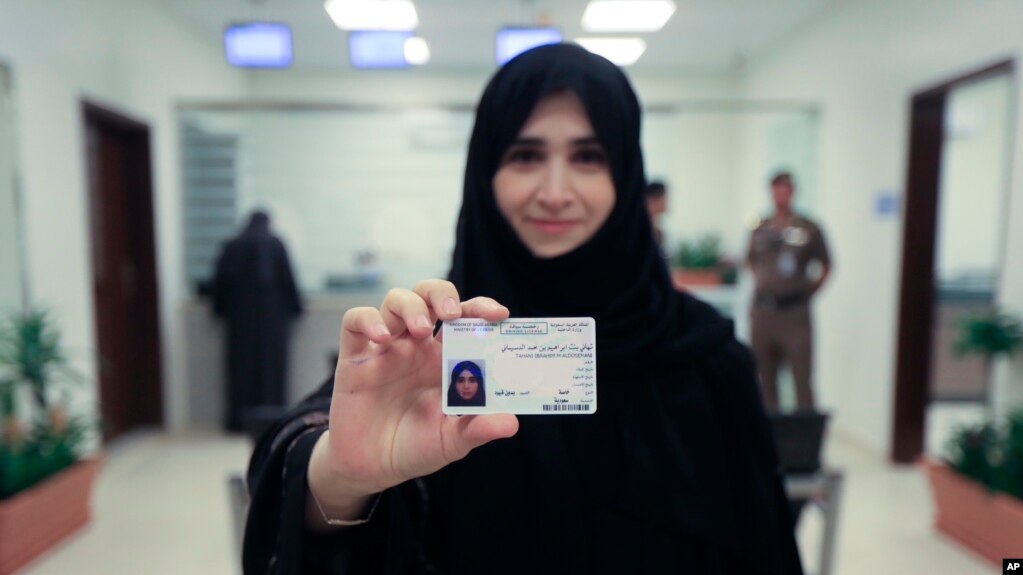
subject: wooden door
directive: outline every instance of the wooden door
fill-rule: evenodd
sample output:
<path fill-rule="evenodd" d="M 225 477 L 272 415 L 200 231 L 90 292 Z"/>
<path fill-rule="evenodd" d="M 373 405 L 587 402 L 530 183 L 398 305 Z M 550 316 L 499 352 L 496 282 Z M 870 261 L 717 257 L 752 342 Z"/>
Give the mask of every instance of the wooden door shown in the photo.
<path fill-rule="evenodd" d="M 149 131 L 147 126 L 90 103 L 83 103 L 89 181 L 88 185 L 96 338 L 100 363 L 99 376 L 100 403 L 105 441 L 109 441 L 137 427 L 162 425 L 162 388 L 150 157 Z"/>

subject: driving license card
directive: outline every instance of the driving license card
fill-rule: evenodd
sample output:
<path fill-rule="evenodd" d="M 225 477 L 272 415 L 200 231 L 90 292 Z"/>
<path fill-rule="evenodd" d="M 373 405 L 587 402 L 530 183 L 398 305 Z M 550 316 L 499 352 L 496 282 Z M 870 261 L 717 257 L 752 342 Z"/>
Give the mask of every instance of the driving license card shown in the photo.
<path fill-rule="evenodd" d="M 595 323 L 592 318 L 517 318 L 493 323 L 482 319 L 462 319 L 444 322 L 443 329 L 442 400 L 444 414 L 512 413 L 517 414 L 591 414 L 597 410 Z"/>

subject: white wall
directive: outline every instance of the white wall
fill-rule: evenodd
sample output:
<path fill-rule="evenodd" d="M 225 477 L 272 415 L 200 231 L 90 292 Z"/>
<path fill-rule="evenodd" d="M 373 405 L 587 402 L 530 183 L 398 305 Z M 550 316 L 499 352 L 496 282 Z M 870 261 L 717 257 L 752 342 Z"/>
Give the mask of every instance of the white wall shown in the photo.
<path fill-rule="evenodd" d="M 819 390 L 822 403 L 835 409 L 836 425 L 880 450 L 888 450 L 892 417 L 897 301 L 901 232 L 900 219 L 875 215 L 873 206 L 878 193 L 904 188 L 909 100 L 917 90 L 1010 56 L 1018 58 L 1023 48 L 1023 4 L 1015 0 L 863 0 L 841 6 L 770 54 L 751 63 L 745 92 L 749 98 L 811 99 L 822 106 L 820 160 L 820 217 L 829 232 L 837 266 L 835 276 L 817 305 Z M 1023 261 L 1023 158 L 1017 153 L 1014 158 L 1005 263 L 999 295 L 1003 304 L 1018 311 L 1023 309 L 1023 267 L 1008 264 Z M 1016 150 L 1020 150 L 1019 105 L 1016 101 Z M 998 369 L 1003 388 L 1012 369 Z"/>
<path fill-rule="evenodd" d="M 739 185 L 734 163 L 743 116 L 729 112 L 681 111 L 648 113 L 644 115 L 643 138 L 644 159 L 649 177 L 664 181 L 669 188 L 668 211 L 663 217 L 662 225 L 666 250 L 673 251 L 680 240 L 691 240 L 706 234 L 714 234 L 721 237 L 724 250 L 735 252 L 741 241 L 742 219 L 732 212 Z"/>
<path fill-rule="evenodd" d="M 91 99 L 147 123 L 151 128 L 164 371 L 165 413 L 173 426 L 184 421 L 185 389 L 180 318 L 173 310 L 183 297 L 181 213 L 177 127 L 174 107 L 176 99 L 202 97 L 239 98 L 244 90 L 243 77 L 224 65 L 219 46 L 201 38 L 160 0 L 0 0 L 0 58 L 10 63 L 16 83 L 17 135 L 24 194 L 28 260 L 34 301 L 52 307 L 63 328 L 66 344 L 76 358 L 89 363 L 95 354 L 85 171 L 80 99 Z M 95 375 L 94 364 L 85 368 Z"/>

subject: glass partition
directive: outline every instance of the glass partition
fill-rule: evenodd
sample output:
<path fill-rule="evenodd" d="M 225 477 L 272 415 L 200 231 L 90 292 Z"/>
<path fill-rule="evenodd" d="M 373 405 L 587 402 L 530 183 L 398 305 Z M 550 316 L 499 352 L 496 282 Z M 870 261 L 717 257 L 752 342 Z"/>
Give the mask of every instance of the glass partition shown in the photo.
<path fill-rule="evenodd" d="M 389 108 L 360 105 L 239 105 L 183 106 L 180 110 L 186 190 L 186 258 L 191 289 L 198 291 L 210 275 L 221 244 L 238 231 L 252 209 L 268 209 L 275 228 L 288 245 L 298 281 L 308 294 L 412 285 L 421 278 L 445 276 L 448 271 L 462 189 L 465 155 L 473 119 L 471 106 Z M 817 113 L 811 107 L 762 103 L 679 103 L 647 109 L 644 120 L 643 143 L 649 178 L 665 180 L 669 189 L 669 209 L 663 220 L 666 252 L 671 253 L 679 240 L 711 234 L 721 237 L 723 254 L 737 261 L 743 255 L 751 220 L 768 211 L 770 204 L 767 181 L 772 170 L 793 170 L 799 186 L 797 199 L 802 209 L 812 212 L 816 204 Z"/>

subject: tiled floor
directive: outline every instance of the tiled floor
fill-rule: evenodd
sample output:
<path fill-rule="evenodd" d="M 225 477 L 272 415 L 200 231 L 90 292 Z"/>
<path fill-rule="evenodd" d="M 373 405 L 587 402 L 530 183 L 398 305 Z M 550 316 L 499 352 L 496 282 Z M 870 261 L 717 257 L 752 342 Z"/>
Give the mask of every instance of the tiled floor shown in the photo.
<path fill-rule="evenodd" d="M 235 551 L 226 478 L 232 473 L 244 471 L 250 449 L 248 440 L 214 435 L 195 435 L 173 436 L 150 434 L 130 438 L 116 444 L 107 457 L 94 500 L 94 521 L 87 529 L 27 569 L 29 574 L 136 575 L 231 574 L 240 572 Z"/>
<path fill-rule="evenodd" d="M 835 575 L 980 575 L 1001 573 L 1000 567 L 986 562 L 955 542 L 936 532 L 932 527 L 933 509 L 930 488 L 924 475 L 917 467 L 890 466 L 880 455 L 860 447 L 835 433 L 830 433 L 827 447 L 827 466 L 844 470 L 845 477 L 843 498 L 841 504 Z M 804 514 L 800 528 L 799 539 L 804 562 L 808 573 L 816 572 L 817 565 L 817 546 L 822 526 L 821 515 L 815 510 Z"/>
<path fill-rule="evenodd" d="M 27 569 L 31 575 L 115 575 L 228 574 L 238 572 L 227 488 L 227 476 L 244 469 L 250 448 L 245 440 L 214 435 L 193 434 L 178 436 L 153 434 L 134 437 L 116 446 L 110 453 L 95 496 L 95 520 L 90 527 Z M 934 532 L 931 527 L 931 499 L 925 479 L 916 468 L 891 468 L 879 456 L 861 449 L 833 433 L 828 444 L 828 464 L 846 470 L 845 495 L 842 505 L 836 575 L 976 575 L 1001 571 Z M 815 511 L 805 513 L 799 538 L 808 570 L 815 570 L 821 519 Z"/>

